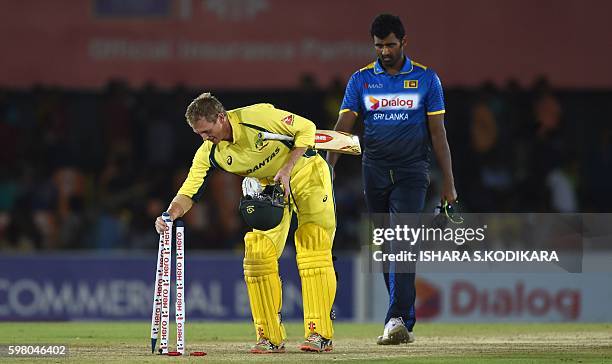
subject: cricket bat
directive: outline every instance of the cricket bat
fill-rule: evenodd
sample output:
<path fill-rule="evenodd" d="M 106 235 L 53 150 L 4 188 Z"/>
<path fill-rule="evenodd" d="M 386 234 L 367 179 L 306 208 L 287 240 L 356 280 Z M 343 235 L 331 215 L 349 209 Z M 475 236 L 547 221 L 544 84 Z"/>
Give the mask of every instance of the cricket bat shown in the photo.
<path fill-rule="evenodd" d="M 316 130 L 315 137 L 315 149 L 326 150 L 343 154 L 360 155 L 361 151 L 360 144 L 358 136 L 339 131 L 327 130 Z M 266 132 L 261 132 L 257 135 L 260 139 L 265 140 L 293 141 L 293 137 L 285 135 Z"/>

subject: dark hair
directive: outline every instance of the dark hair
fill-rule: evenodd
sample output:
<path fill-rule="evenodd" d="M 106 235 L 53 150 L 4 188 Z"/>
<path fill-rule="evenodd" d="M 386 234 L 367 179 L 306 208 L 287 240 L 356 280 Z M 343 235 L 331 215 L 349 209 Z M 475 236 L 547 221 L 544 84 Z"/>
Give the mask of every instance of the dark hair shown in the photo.
<path fill-rule="evenodd" d="M 397 38 L 401 40 L 405 35 L 405 30 L 403 25 L 399 17 L 394 15 L 388 14 L 379 14 L 373 21 L 371 27 L 370 34 L 373 38 L 375 36 L 379 38 L 386 38 L 389 34 L 394 33 Z"/>

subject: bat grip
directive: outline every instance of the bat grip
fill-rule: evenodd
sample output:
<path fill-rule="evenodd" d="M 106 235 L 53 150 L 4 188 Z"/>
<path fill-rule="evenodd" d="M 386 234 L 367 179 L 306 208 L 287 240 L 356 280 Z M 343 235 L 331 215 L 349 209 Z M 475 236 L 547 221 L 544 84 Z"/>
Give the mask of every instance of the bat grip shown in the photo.
<path fill-rule="evenodd" d="M 289 141 L 293 141 L 294 139 L 293 137 L 285 135 L 267 132 L 259 132 L 258 135 L 259 138 L 265 140 L 274 140 Z"/>

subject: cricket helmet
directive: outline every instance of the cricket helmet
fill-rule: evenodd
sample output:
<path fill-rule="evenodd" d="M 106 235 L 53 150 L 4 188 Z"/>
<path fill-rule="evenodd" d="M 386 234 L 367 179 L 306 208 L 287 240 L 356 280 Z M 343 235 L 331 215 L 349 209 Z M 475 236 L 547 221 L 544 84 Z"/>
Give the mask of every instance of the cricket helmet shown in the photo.
<path fill-rule="evenodd" d="M 248 226 L 254 229 L 261 230 L 269 230 L 275 227 L 281 222 L 285 205 L 284 200 L 284 193 L 279 184 L 266 186 L 261 193 L 256 193 L 252 195 L 246 195 L 241 198 L 239 209 L 242 216 Z"/>

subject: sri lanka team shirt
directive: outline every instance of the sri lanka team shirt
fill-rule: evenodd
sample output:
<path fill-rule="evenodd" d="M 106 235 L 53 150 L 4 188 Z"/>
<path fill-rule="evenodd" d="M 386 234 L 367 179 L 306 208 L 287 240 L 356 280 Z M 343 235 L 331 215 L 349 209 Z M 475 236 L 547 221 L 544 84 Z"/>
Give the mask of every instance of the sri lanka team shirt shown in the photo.
<path fill-rule="evenodd" d="M 429 167 L 431 140 L 427 125 L 427 115 L 441 114 L 445 112 L 442 86 L 436 72 L 406 57 L 404 64 L 399 74 L 393 75 L 387 74 L 378 60 L 354 73 L 348 82 L 340 112 L 352 112 L 363 115 L 364 121 L 363 143 L 364 147 L 364 164 L 374 164 L 386 166 L 405 166 L 427 171 Z"/>

